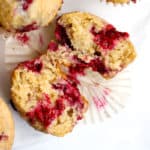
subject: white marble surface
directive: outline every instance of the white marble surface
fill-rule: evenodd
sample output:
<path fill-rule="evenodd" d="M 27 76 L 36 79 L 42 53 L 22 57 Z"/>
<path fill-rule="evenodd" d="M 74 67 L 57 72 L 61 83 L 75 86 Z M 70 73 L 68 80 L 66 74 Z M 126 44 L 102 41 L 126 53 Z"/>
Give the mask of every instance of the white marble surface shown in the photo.
<path fill-rule="evenodd" d="M 16 129 L 16 135 L 13 150 L 48 150 L 52 149 L 57 150 L 70 150 L 84 149 L 89 150 L 93 149 L 98 150 L 102 149 L 103 150 L 150 150 L 150 94 L 149 90 L 150 78 L 150 71 L 149 67 L 150 61 L 150 52 L 149 48 L 150 34 L 150 0 L 142 0 L 135 5 L 127 6 L 120 6 L 114 7 L 110 4 L 111 5 L 105 5 L 105 3 L 101 3 L 97 0 L 64 0 L 63 10 L 59 13 L 79 10 L 83 11 L 87 11 L 95 14 L 104 18 L 116 26 L 123 31 L 127 31 L 131 34 L 131 38 L 138 52 L 138 56 L 136 60 L 133 65 L 132 78 L 132 82 L 133 88 L 129 103 L 125 109 L 111 119 L 109 119 L 104 122 L 99 124 L 83 125 L 81 124 L 75 127 L 75 128 L 71 134 L 69 134 L 63 138 L 59 138 L 48 135 L 45 135 L 39 132 L 35 131 L 30 127 L 21 119 L 17 113 L 13 111 L 15 117 Z M 0 67 L 0 94 L 4 99 L 9 100 L 9 81 L 7 75 L 4 75 L 4 68 L 1 62 Z M 0 59 L 3 60 L 3 48 L 1 44 L 0 55 Z"/>

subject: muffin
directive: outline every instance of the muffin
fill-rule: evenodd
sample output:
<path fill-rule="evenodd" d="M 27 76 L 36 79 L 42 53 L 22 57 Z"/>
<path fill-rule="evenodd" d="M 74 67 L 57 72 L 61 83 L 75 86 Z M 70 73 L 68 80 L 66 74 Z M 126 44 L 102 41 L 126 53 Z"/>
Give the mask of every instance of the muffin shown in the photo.
<path fill-rule="evenodd" d="M 14 124 L 12 116 L 10 111 L 6 104 L 5 104 L 3 100 L 0 99 L 0 150 L 11 150 L 12 145 L 14 140 Z"/>
<path fill-rule="evenodd" d="M 107 2 L 111 2 L 117 4 L 118 3 L 122 4 L 132 2 L 136 3 L 136 0 L 106 0 Z"/>
<path fill-rule="evenodd" d="M 129 34 L 126 32 L 121 32 L 117 30 L 114 26 L 108 23 L 104 20 L 100 18 L 89 13 L 81 12 L 70 12 L 72 13 L 68 13 L 64 14 L 57 19 L 57 23 L 56 27 L 55 34 L 57 41 L 61 43 L 63 45 L 68 45 L 76 54 L 77 52 L 77 58 L 80 63 L 76 68 L 76 70 L 80 66 L 85 69 L 90 67 L 91 68 L 95 71 L 99 72 L 104 78 L 108 79 L 113 77 L 124 68 L 126 67 L 135 59 L 136 55 L 135 50 L 133 45 L 129 39 Z M 76 71 L 74 68 L 73 70 L 74 74 Z"/>
<path fill-rule="evenodd" d="M 56 15 L 62 4 L 62 0 L 10 0 L 12 1 L 4 0 L 0 0 L 0 24 L 5 28 L 10 31 L 15 31 L 24 32 L 36 29 L 39 27 L 47 26 L 50 22 Z"/>
<path fill-rule="evenodd" d="M 49 50 L 44 54 L 37 58 L 33 60 L 24 62 L 18 65 L 18 67 L 14 71 L 12 77 L 12 85 L 11 89 L 12 101 L 18 111 L 25 120 L 26 120 L 36 129 L 46 133 L 49 133 L 56 136 L 63 136 L 67 133 L 71 131 L 77 122 L 83 118 L 83 116 L 87 109 L 89 103 L 85 99 L 80 93 L 77 87 L 77 82 L 71 79 L 65 72 L 64 68 L 70 65 L 70 62 L 73 57 L 70 53 L 70 49 L 65 46 L 58 45 L 54 42 L 49 43 Z"/>

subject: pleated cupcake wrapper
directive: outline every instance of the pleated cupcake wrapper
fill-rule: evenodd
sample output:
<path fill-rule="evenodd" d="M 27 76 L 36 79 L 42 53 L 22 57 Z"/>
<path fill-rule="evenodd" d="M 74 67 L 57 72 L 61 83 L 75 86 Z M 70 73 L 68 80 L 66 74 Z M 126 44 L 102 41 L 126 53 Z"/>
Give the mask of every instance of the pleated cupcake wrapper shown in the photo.
<path fill-rule="evenodd" d="M 51 34 L 52 30 L 50 27 L 45 27 L 47 28 L 41 28 L 41 29 L 25 33 L 11 33 L 7 32 L 1 28 L 0 29 L 0 39 L 3 45 L 4 49 L 5 56 L 4 59 L 5 67 L 7 70 L 11 70 L 19 63 L 23 61 L 28 60 L 32 58 L 34 58 L 40 54 L 45 50 L 46 50 L 51 39 L 53 39 L 53 35 Z"/>
<path fill-rule="evenodd" d="M 128 3 L 124 3 L 122 4 L 118 3 L 108 2 L 105 0 L 98 0 L 101 2 L 106 4 L 107 5 L 118 6 L 122 6 L 135 5 L 142 0 L 137 0 L 135 4 L 133 1 L 131 1 Z"/>
<path fill-rule="evenodd" d="M 130 73 L 130 69 L 128 68 L 119 73 L 115 78 L 108 80 L 107 80 L 102 77 L 96 72 L 94 72 L 91 70 L 90 69 L 86 70 L 86 75 L 84 76 L 78 76 L 78 80 L 80 81 L 79 89 L 82 94 L 89 102 L 89 108 L 83 123 L 88 124 L 93 123 L 98 123 L 106 119 L 111 117 L 115 114 L 119 112 L 122 108 L 124 108 L 129 96 L 131 95 L 131 84 Z"/>

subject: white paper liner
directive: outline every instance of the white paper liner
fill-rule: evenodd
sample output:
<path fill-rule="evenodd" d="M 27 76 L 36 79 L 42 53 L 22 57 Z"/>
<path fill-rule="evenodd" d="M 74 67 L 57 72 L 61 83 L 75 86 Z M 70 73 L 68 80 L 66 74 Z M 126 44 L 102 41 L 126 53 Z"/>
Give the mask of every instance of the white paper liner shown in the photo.
<path fill-rule="evenodd" d="M 0 40 L 5 50 L 4 49 L 5 56 L 4 58 L 5 68 L 10 71 L 19 63 L 23 61 L 28 60 L 37 56 L 47 49 L 49 43 L 51 39 L 54 39 L 53 30 L 53 25 L 50 25 L 50 27 L 47 27 L 36 30 L 30 32 L 24 33 L 11 33 L 7 32 L 1 28 L 0 29 Z M 24 35 L 29 39 L 26 42 L 22 42 L 24 41 L 17 37 L 21 37 Z"/>
<path fill-rule="evenodd" d="M 78 86 L 80 90 L 80 91 L 89 102 L 89 108 L 84 121 L 85 124 L 93 123 L 97 123 L 104 120 L 104 119 L 112 117 L 115 114 L 121 109 L 124 108 L 125 105 L 128 98 L 131 94 L 131 86 L 130 71 L 129 67 L 121 72 L 115 77 L 113 79 L 107 80 L 102 77 L 96 72 L 94 72 L 90 70 L 86 70 L 86 75 L 84 76 L 78 76 L 78 80 L 80 81 L 80 85 Z"/>

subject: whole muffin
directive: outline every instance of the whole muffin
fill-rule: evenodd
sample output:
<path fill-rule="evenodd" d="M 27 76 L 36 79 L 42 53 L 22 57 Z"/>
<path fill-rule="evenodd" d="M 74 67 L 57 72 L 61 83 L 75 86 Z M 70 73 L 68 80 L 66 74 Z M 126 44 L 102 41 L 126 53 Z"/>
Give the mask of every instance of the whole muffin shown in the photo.
<path fill-rule="evenodd" d="M 3 100 L 0 99 L 0 150 L 11 150 L 12 145 L 14 140 L 14 122 L 10 111 L 6 104 L 5 104 Z"/>
<path fill-rule="evenodd" d="M 107 2 L 111 2 L 117 4 L 118 3 L 122 4 L 132 2 L 136 3 L 136 0 L 106 0 Z"/>
<path fill-rule="evenodd" d="M 56 38 L 61 44 L 68 45 L 74 52 L 78 53 L 78 59 L 80 59 L 80 62 L 84 63 L 84 68 L 91 67 L 94 71 L 98 71 L 103 77 L 107 79 L 113 77 L 124 68 L 126 67 L 135 59 L 136 55 L 133 45 L 129 39 L 129 34 L 125 32 L 121 32 L 117 30 L 114 26 L 108 23 L 104 20 L 100 18 L 89 13 L 81 12 L 73 12 L 65 14 L 64 14 L 58 18 L 55 33 Z M 81 65 L 79 63 L 79 65 L 77 68 Z M 82 64 L 82 68 L 83 70 L 83 66 Z"/>
<path fill-rule="evenodd" d="M 63 69 L 64 68 L 70 65 L 71 60 L 73 55 L 70 55 L 70 50 L 65 46 L 60 46 L 53 42 L 49 43 L 49 49 L 46 54 L 41 55 L 40 57 L 30 61 L 24 62 L 18 65 L 18 66 L 14 71 L 12 77 L 12 87 L 11 89 L 12 101 L 15 106 L 19 112 L 35 129 L 57 136 L 63 136 L 67 133 L 71 131 L 77 122 L 83 118 L 83 116 L 87 109 L 88 103 L 85 99 L 80 93 L 78 89 L 75 81 L 70 79 Z"/>
<path fill-rule="evenodd" d="M 56 15 L 62 4 L 62 0 L 0 0 L 0 24 L 5 28 L 10 31 L 18 31 L 23 32 L 36 29 L 39 27 L 47 26 L 50 22 Z"/>

